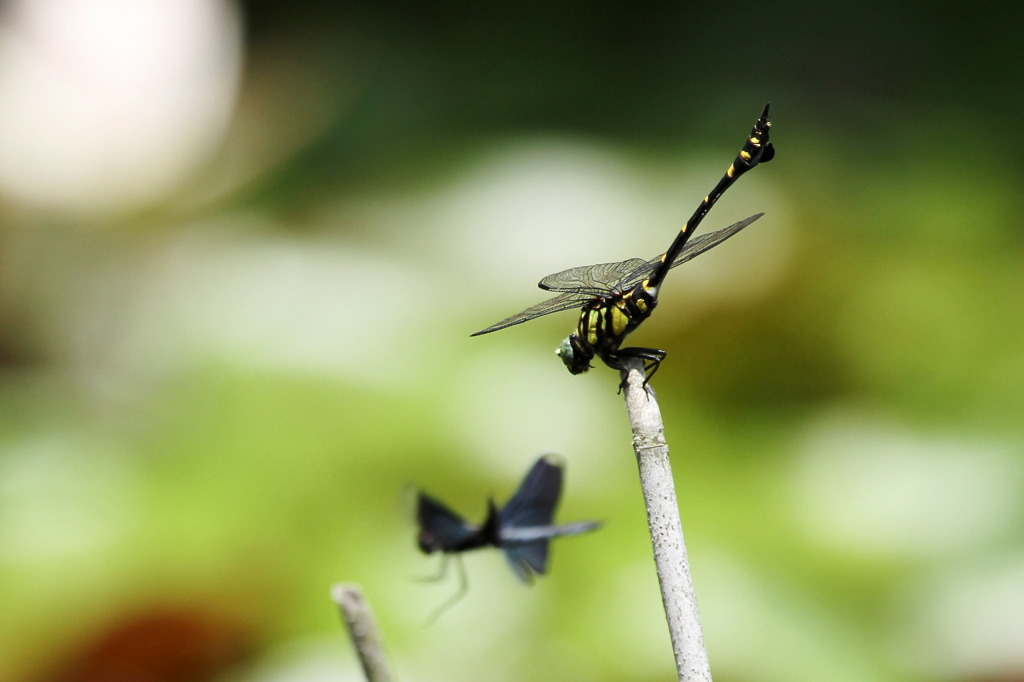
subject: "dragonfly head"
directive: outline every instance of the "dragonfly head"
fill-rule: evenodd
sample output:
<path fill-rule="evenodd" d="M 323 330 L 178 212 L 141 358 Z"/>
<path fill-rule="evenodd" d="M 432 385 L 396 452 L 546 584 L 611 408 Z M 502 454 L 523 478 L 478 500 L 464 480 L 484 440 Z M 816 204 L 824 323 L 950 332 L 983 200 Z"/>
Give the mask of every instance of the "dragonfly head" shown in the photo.
<path fill-rule="evenodd" d="M 575 375 L 585 372 L 591 367 L 590 361 L 593 357 L 593 351 L 583 345 L 574 333 L 562 341 L 556 352 L 571 373 Z"/>
<path fill-rule="evenodd" d="M 441 545 L 433 533 L 425 529 L 420 531 L 418 538 L 418 546 L 421 551 L 426 554 L 430 554 L 441 549 Z"/>

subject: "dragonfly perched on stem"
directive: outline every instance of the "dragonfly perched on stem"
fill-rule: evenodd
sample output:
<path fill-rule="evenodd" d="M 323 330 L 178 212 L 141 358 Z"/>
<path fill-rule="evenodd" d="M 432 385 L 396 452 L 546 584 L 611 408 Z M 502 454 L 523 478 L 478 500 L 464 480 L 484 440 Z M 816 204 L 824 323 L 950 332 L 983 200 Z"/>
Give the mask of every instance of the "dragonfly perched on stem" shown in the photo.
<path fill-rule="evenodd" d="M 562 342 L 556 352 L 573 375 L 588 371 L 592 359 L 597 356 L 613 369 L 624 370 L 623 360 L 633 357 L 643 359 L 647 382 L 654 374 L 667 354 L 664 350 L 640 347 L 620 348 L 626 337 L 650 316 L 657 304 L 660 288 L 669 270 L 686 262 L 723 242 L 761 217 L 761 212 L 725 228 L 691 240 L 694 232 L 715 203 L 739 177 L 759 164 L 773 159 L 775 151 L 769 140 L 771 124 L 767 104 L 736 158 L 713 190 L 705 197 L 664 254 L 649 260 L 635 258 L 619 262 L 575 267 L 545 277 L 538 285 L 543 290 L 561 292 L 556 296 L 472 334 L 476 336 L 496 331 L 549 314 L 573 308 L 583 308 L 576 330 Z"/>
<path fill-rule="evenodd" d="M 439 580 L 444 577 L 448 558 L 454 555 L 459 576 L 459 589 L 455 596 L 441 606 L 431 619 L 435 618 L 465 594 L 467 585 L 459 555 L 463 552 L 490 546 L 502 549 L 513 571 L 522 582 L 530 585 L 534 576 L 547 573 L 550 540 L 556 537 L 581 534 L 599 528 L 600 522 L 588 521 L 559 525 L 553 525 L 554 514 L 560 498 L 564 476 L 564 463 L 557 455 L 545 455 L 536 461 L 511 499 L 499 510 L 493 500 L 488 500 L 488 511 L 485 521 L 479 526 L 470 523 L 436 499 L 422 492 L 418 496 L 417 520 L 419 525 L 418 546 L 425 553 L 442 552 L 444 557 L 439 574 L 428 580 Z"/>

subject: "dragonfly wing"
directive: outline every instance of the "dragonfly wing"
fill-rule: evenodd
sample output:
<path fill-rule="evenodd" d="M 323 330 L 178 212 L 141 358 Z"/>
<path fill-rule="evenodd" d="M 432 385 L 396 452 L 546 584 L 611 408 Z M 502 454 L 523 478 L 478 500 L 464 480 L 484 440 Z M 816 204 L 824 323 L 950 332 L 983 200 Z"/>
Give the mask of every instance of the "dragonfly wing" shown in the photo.
<path fill-rule="evenodd" d="M 492 325 L 471 335 L 476 336 L 496 331 L 546 315 L 574 308 L 582 307 L 583 303 L 591 297 L 586 294 L 571 292 L 566 292 L 531 307 Z"/>
<path fill-rule="evenodd" d="M 546 539 L 524 545 L 518 545 L 504 548 L 507 561 L 519 579 L 526 584 L 532 584 L 534 574 L 545 574 L 547 569 L 548 553 L 550 541 Z"/>
<path fill-rule="evenodd" d="M 697 237 L 685 247 L 683 251 L 669 267 L 674 268 L 713 248 L 734 235 L 762 217 L 765 213 L 758 213 L 720 230 Z"/>
<path fill-rule="evenodd" d="M 537 460 L 528 473 L 517 491 L 500 512 L 501 524 L 502 528 L 515 527 L 525 527 L 550 526 L 559 500 L 563 483 L 564 469 L 560 458 L 554 455 L 545 455 Z"/>
<path fill-rule="evenodd" d="M 637 258 L 632 258 L 624 261 L 574 267 L 548 276 L 542 279 L 538 286 L 542 289 L 554 291 L 585 293 L 593 296 L 607 293 L 617 286 L 622 279 L 640 269 L 652 267 L 645 261 Z"/>
<path fill-rule="evenodd" d="M 674 268 L 687 262 L 718 245 L 739 232 L 760 218 L 765 213 L 758 213 L 722 229 L 693 238 L 669 267 Z M 630 274 L 620 285 L 623 290 L 629 289 L 643 281 L 654 267 L 661 261 L 663 254 L 644 263 L 649 267 L 645 270 L 638 269 L 638 271 Z"/>
<path fill-rule="evenodd" d="M 547 455 L 538 459 L 527 474 L 518 490 L 500 512 L 502 528 L 527 528 L 541 526 L 550 526 L 561 494 L 564 475 L 564 467 L 560 458 L 554 455 Z M 550 538 L 546 537 L 535 541 L 523 543 L 503 543 L 506 557 L 519 578 L 527 583 L 531 582 L 533 573 L 542 574 L 546 572 Z"/>
<path fill-rule="evenodd" d="M 502 535 L 502 546 L 509 562 L 519 578 L 528 583 L 534 574 L 543 574 L 547 571 L 550 543 L 552 537 L 582 533 L 595 529 L 600 525 L 592 521 L 553 527 L 552 523 L 561 494 L 564 478 L 564 464 L 559 456 L 547 455 L 538 459 L 527 474 L 518 490 L 500 512 Z"/>
<path fill-rule="evenodd" d="M 496 331 L 549 314 L 579 307 L 594 296 L 607 294 L 615 290 L 626 291 L 643 281 L 660 262 L 661 255 L 648 261 L 634 258 L 618 262 L 575 267 L 548 276 L 541 280 L 539 288 L 562 293 L 492 325 L 471 335 L 476 336 Z M 737 233 L 764 215 L 759 213 L 720 230 L 694 237 L 669 267 L 674 268 L 709 250 Z"/>
<path fill-rule="evenodd" d="M 436 499 L 420 491 L 418 498 L 417 519 L 420 530 L 418 539 L 421 550 L 427 553 L 434 551 L 456 551 L 465 545 L 477 534 L 478 529 Z"/>

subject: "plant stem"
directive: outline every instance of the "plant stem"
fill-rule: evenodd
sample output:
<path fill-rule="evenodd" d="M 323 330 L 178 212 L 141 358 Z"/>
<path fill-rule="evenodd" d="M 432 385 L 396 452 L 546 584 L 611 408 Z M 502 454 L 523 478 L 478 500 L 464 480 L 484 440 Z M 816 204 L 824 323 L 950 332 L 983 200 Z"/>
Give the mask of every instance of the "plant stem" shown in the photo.
<path fill-rule="evenodd" d="M 623 373 L 625 382 L 624 395 L 633 434 L 633 440 L 647 512 L 656 566 L 679 679 L 683 682 L 710 682 L 712 678 L 686 550 L 662 417 L 653 390 L 644 384 L 643 363 L 637 359 L 629 362 Z"/>
<path fill-rule="evenodd" d="M 358 585 L 341 583 L 333 586 L 331 592 L 333 599 L 338 606 L 344 621 L 347 626 L 365 675 L 368 682 L 390 682 L 395 679 L 388 664 L 369 603 L 365 600 Z"/>

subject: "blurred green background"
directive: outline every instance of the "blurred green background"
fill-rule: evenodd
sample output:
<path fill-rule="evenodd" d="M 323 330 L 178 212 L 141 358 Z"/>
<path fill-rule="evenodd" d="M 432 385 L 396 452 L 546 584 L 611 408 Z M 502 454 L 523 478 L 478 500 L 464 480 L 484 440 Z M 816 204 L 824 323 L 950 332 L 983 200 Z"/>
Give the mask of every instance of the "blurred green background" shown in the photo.
<path fill-rule="evenodd" d="M 0 654 L 0 678 L 15 680 L 358 680 L 361 674 L 328 593 L 335 581 L 360 582 L 373 606 L 401 680 L 669 680 L 674 673 L 617 375 L 603 366 L 573 378 L 551 353 L 576 322 L 569 312 L 474 340 L 470 333 L 540 300 L 539 277 L 568 266 L 659 254 L 729 164 L 766 100 L 771 101 L 777 159 L 744 177 L 708 216 L 705 231 L 765 210 L 758 224 L 668 278 L 658 311 L 630 341 L 670 351 L 657 380 L 714 677 L 717 681 L 1024 680 L 1024 230 L 1020 217 L 1021 6 L 1010 3 L 594 3 L 216 2 L 210 0 L 8 0 L 0 13 Z M 488 495 L 507 500 L 536 455 L 562 453 L 569 471 L 559 520 L 604 519 L 601 532 L 556 542 L 551 575 L 524 589 L 493 551 L 466 557 L 470 594 L 429 628 L 423 622 L 456 588 L 415 582 L 438 567 L 414 548 L 413 491 L 420 486 L 476 520 Z"/>

